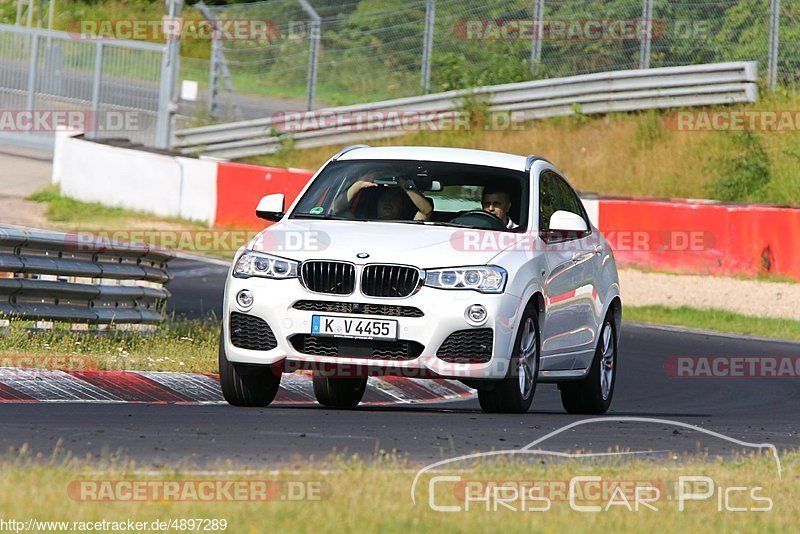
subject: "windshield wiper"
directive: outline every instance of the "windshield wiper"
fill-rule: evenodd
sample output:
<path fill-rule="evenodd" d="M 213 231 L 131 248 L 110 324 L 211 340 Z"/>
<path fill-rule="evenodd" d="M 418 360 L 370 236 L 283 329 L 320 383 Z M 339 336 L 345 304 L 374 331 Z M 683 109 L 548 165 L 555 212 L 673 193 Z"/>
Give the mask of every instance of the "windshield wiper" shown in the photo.
<path fill-rule="evenodd" d="M 298 214 L 294 214 L 290 216 L 290 219 L 305 219 L 328 220 L 346 220 L 351 221 L 356 219 L 346 217 L 331 215 L 321 215 L 305 213 L 300 213 Z"/>
<path fill-rule="evenodd" d="M 471 226 L 457 223 L 438 221 L 411 220 L 410 220 L 388 220 L 382 222 L 390 222 L 406 224 L 428 225 L 431 226 L 441 226 L 463 228 L 472 228 Z"/>

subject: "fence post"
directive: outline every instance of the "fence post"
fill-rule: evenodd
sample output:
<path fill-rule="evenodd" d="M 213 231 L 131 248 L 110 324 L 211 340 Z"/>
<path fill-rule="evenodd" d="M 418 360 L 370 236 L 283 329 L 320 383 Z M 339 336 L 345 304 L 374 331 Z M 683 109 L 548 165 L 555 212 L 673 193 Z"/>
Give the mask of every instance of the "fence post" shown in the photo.
<path fill-rule="evenodd" d="M 309 51 L 309 62 L 307 78 L 307 111 L 313 110 L 317 79 L 319 52 L 321 36 L 321 18 L 313 7 L 309 4 L 307 0 L 297 0 L 301 7 L 311 19 L 310 46 Z"/>
<path fill-rule="evenodd" d="M 91 107 L 92 113 L 92 122 L 90 130 L 86 134 L 88 138 L 93 139 L 96 137 L 98 128 L 99 118 L 99 106 L 101 86 L 103 54 L 103 42 L 99 39 L 96 43 L 92 85 Z"/>
<path fill-rule="evenodd" d="M 319 52 L 321 36 L 321 23 L 319 19 L 312 20 L 311 27 L 309 58 L 308 82 L 307 99 L 307 111 L 313 110 L 315 97 L 318 71 Z"/>
<path fill-rule="evenodd" d="M 171 140 L 172 124 L 174 115 L 177 111 L 176 92 L 176 82 L 178 75 L 178 66 L 180 49 L 179 30 L 177 35 L 168 35 L 162 58 L 161 78 L 160 80 L 158 113 L 156 125 L 155 147 L 161 149 L 169 149 Z M 168 18 L 172 21 L 178 17 L 183 5 L 183 0 L 169 0 L 168 7 Z"/>
<path fill-rule="evenodd" d="M 534 4 L 533 19 L 533 33 L 530 63 L 530 67 L 532 76 L 536 75 L 540 65 L 541 61 L 543 39 L 544 9 L 544 0 L 536 0 Z"/>
<path fill-rule="evenodd" d="M 770 92 L 775 92 L 777 84 L 777 76 L 779 53 L 779 40 L 780 18 L 780 0 L 771 0 L 770 31 L 770 39 L 768 61 L 768 87 Z"/>
<path fill-rule="evenodd" d="M 219 52 L 220 44 L 216 30 L 213 33 L 211 44 L 209 80 L 209 91 L 208 112 L 211 117 L 217 117 L 218 102 L 217 101 L 219 89 Z"/>
<path fill-rule="evenodd" d="M 38 63 L 39 49 L 39 35 L 36 33 L 32 33 L 31 36 L 32 41 L 28 74 L 28 91 L 26 103 L 27 109 L 29 111 L 33 111 L 35 104 L 35 96 L 37 79 L 36 75 Z"/>
<path fill-rule="evenodd" d="M 639 68 L 642 69 L 646 69 L 650 68 L 651 53 L 652 33 L 653 0 L 643 0 L 642 19 L 642 29 Z"/>
<path fill-rule="evenodd" d="M 435 28 L 435 16 L 436 0 L 426 0 L 426 7 L 424 23 L 423 45 L 421 67 L 420 81 L 422 92 L 427 95 L 430 91 L 431 64 L 434 34 Z"/>

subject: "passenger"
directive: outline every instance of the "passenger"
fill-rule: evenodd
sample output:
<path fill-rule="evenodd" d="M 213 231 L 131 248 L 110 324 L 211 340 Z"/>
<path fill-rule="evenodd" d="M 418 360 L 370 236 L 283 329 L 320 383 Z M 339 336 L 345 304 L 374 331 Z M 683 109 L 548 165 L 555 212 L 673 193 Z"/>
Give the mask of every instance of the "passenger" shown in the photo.
<path fill-rule="evenodd" d="M 512 206 L 511 200 L 512 196 L 509 190 L 493 186 L 487 186 L 483 189 L 482 196 L 482 207 L 484 211 L 491 213 L 501 220 L 507 229 L 515 229 L 520 226 L 513 222 L 508 214 Z"/>
<path fill-rule="evenodd" d="M 418 191 L 405 189 L 405 179 L 400 178 L 398 187 L 385 187 L 378 198 L 376 206 L 378 219 L 387 220 L 398 220 L 405 219 L 404 214 L 407 201 L 405 197 L 409 198 L 416 209 L 412 219 L 425 221 L 429 220 L 433 211 L 433 207 L 428 199 Z M 380 186 L 374 183 L 375 173 L 371 171 L 348 188 L 346 195 L 346 206 L 350 206 L 353 200 L 359 192 L 365 189 Z"/>

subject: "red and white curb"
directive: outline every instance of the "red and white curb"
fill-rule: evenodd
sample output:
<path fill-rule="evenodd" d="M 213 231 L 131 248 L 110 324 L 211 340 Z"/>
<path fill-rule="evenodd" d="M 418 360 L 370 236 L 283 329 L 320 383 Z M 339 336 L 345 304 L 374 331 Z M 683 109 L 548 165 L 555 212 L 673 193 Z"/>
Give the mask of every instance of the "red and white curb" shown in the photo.
<path fill-rule="evenodd" d="M 70 371 L 38 369 L 0 368 L 0 402 L 53 402 L 158 403 L 224 403 L 217 375 L 145 371 Z M 375 405 L 386 405 L 441 402 L 473 398 L 476 393 L 456 380 L 439 379 L 420 379 L 397 377 L 370 377 L 362 404 Z M 281 404 L 311 404 L 315 402 L 310 373 L 283 374 L 280 389 L 274 402 Z"/>

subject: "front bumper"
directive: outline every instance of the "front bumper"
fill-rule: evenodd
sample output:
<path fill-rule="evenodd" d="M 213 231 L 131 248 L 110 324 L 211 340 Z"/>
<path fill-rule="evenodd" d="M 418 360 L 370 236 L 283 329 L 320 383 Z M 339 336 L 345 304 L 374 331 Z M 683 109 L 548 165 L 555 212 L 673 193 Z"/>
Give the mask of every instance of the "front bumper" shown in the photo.
<path fill-rule="evenodd" d="M 224 308 L 225 349 L 228 360 L 237 363 L 270 365 L 300 363 L 368 366 L 372 369 L 401 370 L 405 371 L 419 371 L 421 376 L 432 373 L 441 377 L 465 379 L 500 379 L 506 375 L 519 316 L 522 312 L 520 298 L 510 294 L 483 294 L 475 291 L 445 290 L 423 287 L 416 293 L 406 298 L 375 298 L 362 295 L 358 290 L 347 296 L 314 293 L 304 288 L 297 279 L 279 280 L 256 278 L 241 279 L 229 276 L 226 286 Z M 388 360 L 359 357 L 327 356 L 308 354 L 298 351 L 291 341 L 293 336 L 311 334 L 312 315 L 319 315 L 398 320 L 397 339 L 419 343 L 423 349 L 418 357 L 406 360 Z M 453 363 L 445 361 L 436 355 L 441 345 L 452 332 L 490 327 L 493 332 L 491 360 L 486 363 Z M 234 346 L 231 342 L 230 316 L 233 311 L 264 319 L 274 334 L 277 346 L 270 350 L 249 350 Z M 423 317 L 399 317 L 299 310 L 293 307 L 297 301 L 314 301 L 359 303 L 416 307 L 423 313 Z M 480 303 L 487 309 L 487 319 L 483 324 L 476 326 L 469 323 L 465 317 L 467 306 Z M 245 309 L 241 308 L 236 301 L 237 292 L 244 289 L 250 290 L 254 297 L 252 307 Z"/>

